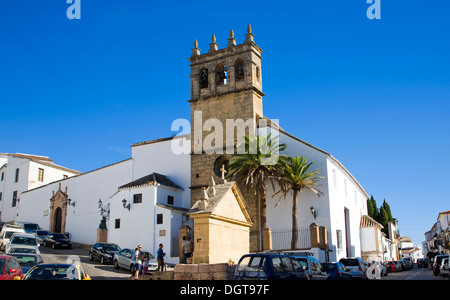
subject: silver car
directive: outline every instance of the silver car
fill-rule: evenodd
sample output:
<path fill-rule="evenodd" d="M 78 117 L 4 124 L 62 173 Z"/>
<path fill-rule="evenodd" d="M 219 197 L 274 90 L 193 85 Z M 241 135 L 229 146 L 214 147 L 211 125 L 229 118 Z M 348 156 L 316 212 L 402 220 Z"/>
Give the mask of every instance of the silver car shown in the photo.
<path fill-rule="evenodd" d="M 117 269 L 122 268 L 128 270 L 133 274 L 135 273 L 135 266 L 134 262 L 132 258 L 135 251 L 131 249 L 125 248 L 120 251 L 115 253 L 114 255 L 113 262 L 115 268 Z M 157 261 L 156 259 L 150 252 L 146 251 L 140 251 L 143 253 L 147 253 L 149 257 L 149 263 L 148 270 L 156 270 L 157 266 Z"/>

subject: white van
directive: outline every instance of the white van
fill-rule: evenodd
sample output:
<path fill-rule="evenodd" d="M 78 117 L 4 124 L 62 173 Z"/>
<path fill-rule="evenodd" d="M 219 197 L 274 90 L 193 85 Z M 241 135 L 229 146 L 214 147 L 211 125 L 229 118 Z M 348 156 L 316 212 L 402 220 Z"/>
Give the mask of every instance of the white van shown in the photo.
<path fill-rule="evenodd" d="M 0 250 L 2 250 L 4 251 L 7 244 L 8 244 L 11 237 L 14 233 L 25 233 L 25 231 L 22 227 L 18 226 L 11 225 L 9 224 L 5 224 L 2 229 L 0 233 Z"/>

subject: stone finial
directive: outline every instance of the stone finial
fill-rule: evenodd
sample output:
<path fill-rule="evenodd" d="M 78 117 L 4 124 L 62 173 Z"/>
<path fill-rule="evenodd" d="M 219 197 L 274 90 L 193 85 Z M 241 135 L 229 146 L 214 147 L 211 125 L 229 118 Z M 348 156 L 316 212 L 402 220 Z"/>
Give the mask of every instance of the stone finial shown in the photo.
<path fill-rule="evenodd" d="M 231 28 L 230 34 L 230 38 L 228 39 L 228 43 L 227 47 L 231 47 L 236 45 L 236 39 L 234 37 L 234 32 Z"/>
<path fill-rule="evenodd" d="M 215 186 L 215 182 L 213 177 L 211 175 L 210 184 L 207 189 L 207 193 L 208 197 L 215 197 L 216 191 Z"/>
<path fill-rule="evenodd" d="M 243 43 L 249 43 L 253 42 L 254 38 L 254 35 L 252 33 L 252 29 L 250 24 L 248 24 L 247 29 L 247 34 L 245 34 L 245 42 Z"/>
<path fill-rule="evenodd" d="M 198 208 L 201 210 L 205 210 L 209 205 L 207 192 L 206 191 L 206 187 L 202 187 L 201 195 L 200 197 L 199 204 Z"/>
<path fill-rule="evenodd" d="M 216 38 L 214 34 L 213 34 L 211 39 L 212 43 L 211 42 L 209 52 L 213 52 L 218 50 L 218 44 L 216 42 Z"/>
<path fill-rule="evenodd" d="M 225 175 L 227 172 L 225 168 L 225 166 L 223 163 L 222 166 L 220 170 L 221 172 L 221 183 L 227 183 L 227 180 L 225 179 Z"/>
<path fill-rule="evenodd" d="M 190 50 L 192 50 L 192 56 L 195 56 L 200 55 L 200 49 L 198 47 L 198 42 L 196 39 L 194 43 L 194 48 Z"/>

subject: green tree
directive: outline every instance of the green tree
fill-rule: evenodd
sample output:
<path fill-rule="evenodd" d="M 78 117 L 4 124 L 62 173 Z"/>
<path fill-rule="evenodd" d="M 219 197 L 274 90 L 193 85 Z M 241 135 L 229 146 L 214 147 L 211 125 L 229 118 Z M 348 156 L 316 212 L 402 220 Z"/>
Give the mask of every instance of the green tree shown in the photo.
<path fill-rule="evenodd" d="M 389 222 L 392 222 L 393 220 L 392 213 L 391 215 L 391 210 L 389 205 L 386 201 L 385 198 L 382 205 L 382 206 L 386 212 L 387 216 Z"/>
<path fill-rule="evenodd" d="M 244 153 L 231 155 L 229 164 L 227 166 L 227 177 L 238 182 L 239 186 L 244 186 L 248 190 L 253 190 L 259 205 L 259 229 L 261 238 L 261 230 L 266 228 L 266 185 L 268 181 L 274 183 L 274 179 L 282 173 L 283 165 L 280 158 L 282 157 L 279 153 L 287 148 L 285 144 L 280 144 L 277 137 L 272 139 L 270 134 L 266 136 L 261 134 L 255 137 L 245 136 L 243 145 L 238 145 L 238 148 L 244 149 Z"/>
<path fill-rule="evenodd" d="M 276 194 L 281 193 L 280 200 L 277 202 L 276 207 L 283 197 L 285 199 L 290 192 L 293 192 L 292 205 L 292 230 L 291 249 L 295 249 L 298 241 L 298 226 L 297 222 L 298 216 L 298 195 L 304 190 L 310 190 L 319 196 L 323 193 L 317 188 L 319 180 L 324 177 L 317 176 L 320 169 L 309 172 L 309 169 L 314 162 L 307 163 L 307 158 L 300 156 L 301 157 L 287 157 L 283 160 L 284 164 L 284 169 L 283 176 L 278 178 L 280 189 Z"/>

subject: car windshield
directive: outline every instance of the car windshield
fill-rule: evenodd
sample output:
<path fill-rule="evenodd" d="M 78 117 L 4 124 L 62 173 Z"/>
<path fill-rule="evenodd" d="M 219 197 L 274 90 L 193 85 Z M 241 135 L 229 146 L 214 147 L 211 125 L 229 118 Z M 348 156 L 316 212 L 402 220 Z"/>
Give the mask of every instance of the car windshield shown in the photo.
<path fill-rule="evenodd" d="M 106 251 L 120 251 L 121 249 L 118 245 L 112 244 L 107 244 L 106 246 L 105 244 L 103 249 Z"/>
<path fill-rule="evenodd" d="M 77 271 L 75 267 L 71 267 L 71 265 L 59 265 L 57 266 L 39 266 L 31 270 L 24 279 L 29 280 L 74 280 L 78 279 Z"/>
<path fill-rule="evenodd" d="M 355 266 L 359 266 L 359 263 L 357 259 L 341 259 L 340 262 L 345 266 L 351 266 L 349 267 Z"/>
<path fill-rule="evenodd" d="M 59 233 L 54 233 L 53 236 L 54 239 L 67 239 L 66 235 Z"/>
<path fill-rule="evenodd" d="M 44 236 L 49 234 L 49 232 L 44 230 L 38 230 L 37 229 L 36 234 L 40 236 Z"/>
<path fill-rule="evenodd" d="M 8 254 L 19 253 L 33 254 L 37 254 L 36 249 L 32 248 L 24 248 L 18 247 L 14 247 L 9 250 Z"/>
<path fill-rule="evenodd" d="M 11 244 L 28 245 L 36 245 L 36 239 L 31 237 L 15 236 L 14 236 L 11 242 Z"/>
<path fill-rule="evenodd" d="M 239 264 L 238 269 L 238 271 L 245 272 L 265 272 L 266 268 L 266 259 L 265 257 L 257 256 L 248 256 L 243 258 Z"/>
<path fill-rule="evenodd" d="M 30 255 L 26 255 L 16 254 L 14 255 L 13 255 L 18 261 L 20 263 L 21 267 L 32 267 L 37 264 L 36 260 L 36 256 Z"/>
<path fill-rule="evenodd" d="M 322 265 L 325 271 L 326 270 L 337 270 L 337 265 L 332 263 L 322 263 Z"/>
<path fill-rule="evenodd" d="M 38 224 L 24 224 L 24 229 L 29 230 L 36 230 L 40 229 L 40 228 Z"/>

